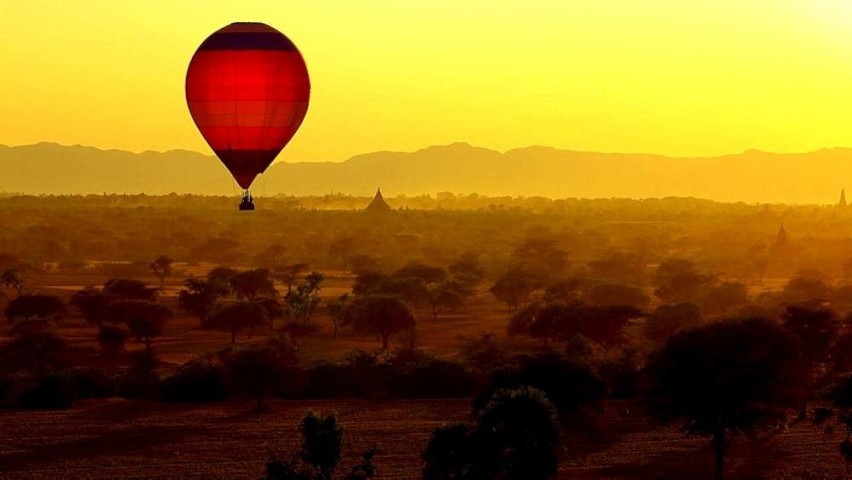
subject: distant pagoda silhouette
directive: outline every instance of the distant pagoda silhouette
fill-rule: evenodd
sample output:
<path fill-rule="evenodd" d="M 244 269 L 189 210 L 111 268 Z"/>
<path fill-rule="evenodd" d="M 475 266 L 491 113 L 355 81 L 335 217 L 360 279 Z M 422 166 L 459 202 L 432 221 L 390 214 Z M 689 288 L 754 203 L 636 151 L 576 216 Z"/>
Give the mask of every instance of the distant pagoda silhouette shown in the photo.
<path fill-rule="evenodd" d="M 846 207 L 847 203 L 845 195 L 845 188 L 841 190 L 840 199 L 838 203 L 838 207 Z"/>
<path fill-rule="evenodd" d="M 371 202 L 366 208 L 365 211 L 372 214 L 381 214 L 388 213 L 392 211 L 392 209 L 383 198 L 380 188 L 378 188 L 374 198 Z"/>
<path fill-rule="evenodd" d="M 790 258 L 792 253 L 790 244 L 786 232 L 785 228 L 782 223 L 777 234 L 776 239 L 771 248 L 769 256 L 774 260 L 786 260 Z"/>

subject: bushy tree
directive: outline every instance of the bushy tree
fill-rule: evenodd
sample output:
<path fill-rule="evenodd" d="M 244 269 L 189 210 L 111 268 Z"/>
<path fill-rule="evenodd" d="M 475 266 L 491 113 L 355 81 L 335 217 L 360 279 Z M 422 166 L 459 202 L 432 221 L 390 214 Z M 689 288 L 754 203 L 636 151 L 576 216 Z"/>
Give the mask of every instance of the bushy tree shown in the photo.
<path fill-rule="evenodd" d="M 243 331 L 251 331 L 256 328 L 269 324 L 269 315 L 267 309 L 261 304 L 257 302 L 243 301 L 239 301 L 221 306 L 210 314 L 202 324 L 202 328 L 214 330 L 227 331 L 231 333 L 231 343 L 236 345 L 236 337 L 238 332 Z"/>
<path fill-rule="evenodd" d="M 178 303 L 180 307 L 195 315 L 202 324 L 211 312 L 217 300 L 226 297 L 229 292 L 228 285 L 201 278 L 187 278 L 184 283 L 184 288 L 178 292 Z"/>
<path fill-rule="evenodd" d="M 348 324 L 351 323 L 350 309 L 348 309 L 350 302 L 349 294 L 344 294 L 340 296 L 326 301 L 326 309 L 333 325 L 333 334 L 336 338 L 339 332 L 339 328 Z"/>
<path fill-rule="evenodd" d="M 131 335 L 144 343 L 147 352 L 151 352 L 153 339 L 162 335 L 164 330 L 166 321 L 174 315 L 169 308 L 159 303 L 142 300 L 119 300 L 110 306 L 112 318 L 117 322 L 126 324 Z"/>
<path fill-rule="evenodd" d="M 323 274 L 315 271 L 309 274 L 305 277 L 304 281 L 298 284 L 295 289 L 290 288 L 283 298 L 283 312 L 285 319 L 306 323 L 310 321 L 316 309 L 319 305 L 321 301 L 319 294 L 324 278 Z"/>
<path fill-rule="evenodd" d="M 35 294 L 22 294 L 11 301 L 5 308 L 4 313 L 9 322 L 14 322 L 26 320 L 40 320 L 53 322 L 58 320 L 64 311 L 64 304 L 61 299 L 53 295 Z"/>
<path fill-rule="evenodd" d="M 413 329 L 415 325 L 415 319 L 408 307 L 397 297 L 385 295 L 376 295 L 357 298 L 350 307 L 350 314 L 353 320 L 353 326 L 356 332 L 377 334 L 381 336 L 383 351 L 388 349 L 390 335 Z"/>
<path fill-rule="evenodd" d="M 281 384 L 285 377 L 286 371 L 297 364 L 297 360 L 294 350 L 288 344 L 279 343 L 273 344 L 253 346 L 235 352 L 227 361 L 226 366 L 232 382 L 236 389 L 244 393 L 254 399 L 256 411 L 263 411 L 266 400 Z"/>
<path fill-rule="evenodd" d="M 166 278 L 170 277 L 172 273 L 172 267 L 174 260 L 165 255 L 159 255 L 150 265 L 150 269 L 154 275 L 159 281 L 160 288 L 162 289 Z"/>
<path fill-rule="evenodd" d="M 231 279 L 231 286 L 232 290 L 238 299 L 242 299 L 255 300 L 261 297 L 275 297 L 277 293 L 272 280 L 270 270 L 262 268 L 240 272 Z"/>
<path fill-rule="evenodd" d="M 670 338 L 662 348 L 652 359 L 647 369 L 652 381 L 650 392 L 653 410 L 663 423 L 678 422 L 687 433 L 710 436 L 716 457 L 715 470 L 717 480 L 723 477 L 725 452 L 729 437 L 737 433 L 750 434 L 761 428 L 776 425 L 784 419 L 787 409 L 800 407 L 808 392 L 808 377 L 796 339 L 770 321 L 758 318 L 719 323 L 680 333 Z"/>

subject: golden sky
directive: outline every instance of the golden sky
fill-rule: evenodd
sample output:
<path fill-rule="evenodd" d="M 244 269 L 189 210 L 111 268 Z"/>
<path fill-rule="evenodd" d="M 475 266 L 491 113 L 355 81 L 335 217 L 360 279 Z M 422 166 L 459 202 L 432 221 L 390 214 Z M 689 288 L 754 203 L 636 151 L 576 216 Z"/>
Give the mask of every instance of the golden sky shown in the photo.
<path fill-rule="evenodd" d="M 188 61 L 205 36 L 233 21 L 262 21 L 288 34 L 304 54 L 313 83 L 311 105 L 303 126 L 280 158 L 288 160 L 342 160 L 354 154 L 380 150 L 415 150 L 425 146 L 461 141 L 501 150 L 530 145 L 546 145 L 575 150 L 660 153 L 674 155 L 709 155 L 755 149 L 784 152 L 852 145 L 852 0 L 344 0 L 194 1 L 0 0 L 0 63 L 0 144 L 14 145 L 47 141 L 140 151 L 180 148 L 210 152 L 187 113 L 183 85 Z"/>

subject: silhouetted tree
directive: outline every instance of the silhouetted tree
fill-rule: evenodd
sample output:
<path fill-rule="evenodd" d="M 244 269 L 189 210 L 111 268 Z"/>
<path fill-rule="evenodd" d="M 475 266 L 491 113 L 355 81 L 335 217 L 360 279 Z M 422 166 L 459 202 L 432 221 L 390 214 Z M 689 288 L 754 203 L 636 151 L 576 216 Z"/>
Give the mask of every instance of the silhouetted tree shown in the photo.
<path fill-rule="evenodd" d="M 307 275 L 304 280 L 297 285 L 295 289 L 289 288 L 284 297 L 283 308 L 284 317 L 289 320 L 294 321 L 298 321 L 306 323 L 310 321 L 313 314 L 321 301 L 319 294 L 324 278 L 323 274 L 315 271 Z"/>
<path fill-rule="evenodd" d="M 350 312 L 348 309 L 350 302 L 349 294 L 344 294 L 340 296 L 326 301 L 326 308 L 333 325 L 333 334 L 336 338 L 338 334 L 339 328 L 347 324 L 351 323 Z"/>
<path fill-rule="evenodd" d="M 96 340 L 103 353 L 110 357 L 114 357 L 120 354 L 124 351 L 125 345 L 130 334 L 126 329 L 116 325 L 102 324 L 99 329 Z"/>
<path fill-rule="evenodd" d="M 663 342 L 670 337 L 678 332 L 698 327 L 703 323 L 703 319 L 700 308 L 696 305 L 692 303 L 683 303 L 679 304 L 665 304 L 659 306 L 647 316 L 643 327 L 644 335 L 653 342 Z"/>
<path fill-rule="evenodd" d="M 22 295 L 26 285 L 26 281 L 22 273 L 18 270 L 14 268 L 5 268 L 0 275 L 0 284 L 7 288 L 13 289 L 18 295 Z"/>
<path fill-rule="evenodd" d="M 811 301 L 824 301 L 829 299 L 832 295 L 832 289 L 823 279 L 816 276 L 806 275 L 801 275 L 791 278 L 780 293 L 781 300 L 787 303 L 794 304 L 803 303 Z"/>
<path fill-rule="evenodd" d="M 262 411 L 267 397 L 279 386 L 283 380 L 287 369 L 297 365 L 295 353 L 292 348 L 280 342 L 274 345 L 253 346 L 248 348 L 236 351 L 227 362 L 227 368 L 235 387 L 255 400 L 256 411 Z"/>
<path fill-rule="evenodd" d="M 529 274 L 538 282 L 549 283 L 562 275 L 567 267 L 567 253 L 559 247 L 557 241 L 552 238 L 539 238 L 528 238 L 512 252 L 511 259 L 513 267 L 522 269 Z"/>
<path fill-rule="evenodd" d="M 434 432 L 423 455 L 424 464 L 423 478 L 427 480 L 510 479 L 525 479 L 542 480 L 553 478 L 557 472 L 558 462 L 555 451 L 559 441 L 559 432 L 556 411 L 544 392 L 530 387 L 522 387 L 517 389 L 496 391 L 477 415 L 475 425 L 458 424 L 442 427 Z"/>
<path fill-rule="evenodd" d="M 438 316 L 446 311 L 451 311 L 459 308 L 465 303 L 465 296 L 459 287 L 455 282 L 444 282 L 429 289 L 429 295 L 428 302 L 433 320 L 437 320 Z"/>
<path fill-rule="evenodd" d="M 421 262 L 410 262 L 394 273 L 393 276 L 401 278 L 417 278 L 423 281 L 427 286 L 443 282 L 447 279 L 447 272 L 442 268 L 427 265 Z"/>
<path fill-rule="evenodd" d="M 396 297 L 384 295 L 376 295 L 358 298 L 350 305 L 350 314 L 353 320 L 353 326 L 356 332 L 363 333 L 372 333 L 380 335 L 382 340 L 382 349 L 387 350 L 390 335 L 413 329 L 415 325 L 415 319 L 408 307 Z"/>
<path fill-rule="evenodd" d="M 67 345 L 66 340 L 52 332 L 27 333 L 16 337 L 0 350 L 0 357 L 2 361 L 0 365 L 0 370 L 6 370 L 14 372 L 23 371 L 33 372 L 40 375 L 59 368 L 65 366 Z"/>
<path fill-rule="evenodd" d="M 278 244 L 272 244 L 263 251 L 254 257 L 255 264 L 259 267 L 266 267 L 279 265 L 282 261 L 287 248 L 282 245 Z"/>
<path fill-rule="evenodd" d="M 527 302 L 532 292 L 536 290 L 537 285 L 527 272 L 519 270 L 510 270 L 497 279 L 490 291 L 498 300 L 504 302 L 510 310 L 515 310 Z"/>
<path fill-rule="evenodd" d="M 171 276 L 172 272 L 172 264 L 175 262 L 171 258 L 165 255 L 161 255 L 150 264 L 150 269 L 154 275 L 159 281 L 159 288 L 163 288 L 165 279 Z"/>
<path fill-rule="evenodd" d="M 9 322 L 16 322 L 26 320 L 38 320 L 54 322 L 59 320 L 64 311 L 64 303 L 57 297 L 52 295 L 36 294 L 22 294 L 11 301 L 5 308 L 4 313 Z"/>
<path fill-rule="evenodd" d="M 830 352 L 830 347 L 838 335 L 840 324 L 833 310 L 826 308 L 809 308 L 805 306 L 792 305 L 787 307 L 782 317 L 784 328 L 794 335 L 801 343 L 805 355 L 808 360 L 815 362 L 826 360 Z"/>
<path fill-rule="evenodd" d="M 661 299 L 669 303 L 675 303 L 696 302 L 700 296 L 704 288 L 709 286 L 713 280 L 711 276 L 700 273 L 692 263 L 686 260 L 676 259 L 669 259 L 659 265 L 653 279 L 653 283 L 656 287 L 654 293 Z"/>
<path fill-rule="evenodd" d="M 353 236 L 344 236 L 333 239 L 329 247 L 329 253 L 332 258 L 338 259 L 341 263 L 341 269 L 346 272 L 349 268 L 353 249 L 356 243 L 356 238 Z"/>
<path fill-rule="evenodd" d="M 287 292 L 290 293 L 292 288 L 303 274 L 307 271 L 310 266 L 306 263 L 297 263 L 293 264 L 276 267 L 274 271 L 274 278 L 287 286 Z"/>
<path fill-rule="evenodd" d="M 485 278 L 485 272 L 477 254 L 473 252 L 465 252 L 454 262 L 449 267 L 449 272 L 453 279 L 466 285 L 473 289 Z"/>
<path fill-rule="evenodd" d="M 808 380 L 796 339 L 779 327 L 766 319 L 753 319 L 713 324 L 705 327 L 680 333 L 670 338 L 662 349 L 652 358 L 647 369 L 652 380 L 650 394 L 653 410 L 664 423 L 678 421 L 687 433 L 711 436 L 716 457 L 715 470 L 717 479 L 723 478 L 725 452 L 728 438 L 735 433 L 749 434 L 760 428 L 774 424 L 784 419 L 786 409 L 800 406 L 808 391 Z"/>
<path fill-rule="evenodd" d="M 269 324 L 269 315 L 267 309 L 261 304 L 256 302 L 240 301 L 224 305 L 213 311 L 205 320 L 202 325 L 202 328 L 215 330 L 227 331 L 231 333 L 231 343 L 236 344 L 236 336 L 239 331 L 247 330 L 250 331 L 258 327 Z"/>
<path fill-rule="evenodd" d="M 741 283 L 735 282 L 726 282 L 716 286 L 709 287 L 704 294 L 701 300 L 701 308 L 702 312 L 708 315 L 715 315 L 728 314 L 748 304 L 748 296 L 747 287 Z"/>
<path fill-rule="evenodd" d="M 236 269 L 220 266 L 210 270 L 207 275 L 207 280 L 217 289 L 226 291 L 229 296 L 232 291 L 232 283 L 234 279 L 239 273 Z"/>
<path fill-rule="evenodd" d="M 211 312 L 217 300 L 226 297 L 230 291 L 227 285 L 206 279 L 196 278 L 187 278 L 184 283 L 184 287 L 178 294 L 178 303 L 180 307 L 195 315 L 202 324 Z"/>
<path fill-rule="evenodd" d="M 162 335 L 165 327 L 166 320 L 172 317 L 172 311 L 167 307 L 155 302 L 140 300 L 121 300 L 113 303 L 110 307 L 112 318 L 118 322 L 126 324 L 130 333 L 140 341 L 144 343 L 147 352 L 151 353 L 153 339 Z"/>
<path fill-rule="evenodd" d="M 89 286 L 73 294 L 69 303 L 78 309 L 83 317 L 86 321 L 95 325 L 99 325 L 110 320 L 110 305 L 116 298 L 96 288 Z"/>
<path fill-rule="evenodd" d="M 233 291 L 238 299 L 256 300 L 260 297 L 275 297 L 277 294 L 268 269 L 262 268 L 240 272 L 231 279 L 231 286 Z"/>
<path fill-rule="evenodd" d="M 135 279 L 113 278 L 106 281 L 102 289 L 103 293 L 115 299 L 127 299 L 153 301 L 156 297 L 156 293 L 155 289 L 148 287 L 146 283 Z"/>

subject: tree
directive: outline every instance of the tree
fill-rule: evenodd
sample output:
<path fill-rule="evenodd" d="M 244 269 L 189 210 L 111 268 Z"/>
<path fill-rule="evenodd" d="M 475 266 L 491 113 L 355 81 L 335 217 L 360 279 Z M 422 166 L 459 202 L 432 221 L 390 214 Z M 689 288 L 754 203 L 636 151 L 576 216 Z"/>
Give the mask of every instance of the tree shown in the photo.
<path fill-rule="evenodd" d="M 208 272 L 207 277 L 208 282 L 214 285 L 216 289 L 220 289 L 227 292 L 226 296 L 231 294 L 233 279 L 240 273 L 236 270 L 231 268 L 219 266 L 213 269 Z"/>
<path fill-rule="evenodd" d="M 130 334 L 126 329 L 116 325 L 102 324 L 99 329 L 96 339 L 99 346 L 106 356 L 112 357 L 116 357 L 124 351 L 125 345 Z"/>
<path fill-rule="evenodd" d="M 116 322 L 126 324 L 130 333 L 139 341 L 143 341 L 147 354 L 151 353 L 153 339 L 162 335 L 167 320 L 173 316 L 169 308 L 156 302 L 141 300 L 120 300 L 113 303 L 110 308 L 112 317 Z"/>
<path fill-rule="evenodd" d="M 794 306 L 787 306 L 782 318 L 784 328 L 792 334 L 800 341 L 806 358 L 813 362 L 819 362 L 827 359 L 830 353 L 830 347 L 838 335 L 840 324 L 834 311 L 827 308 L 809 308 L 805 306 Z"/>
<path fill-rule="evenodd" d="M 280 264 L 283 258 L 287 248 L 279 244 L 272 244 L 263 251 L 255 256 L 254 260 L 257 266 L 262 267 L 274 266 Z"/>
<path fill-rule="evenodd" d="M 329 253 L 332 258 L 340 259 L 341 264 L 341 268 L 343 271 L 347 271 L 350 265 L 350 257 L 351 259 L 353 249 L 356 243 L 356 238 L 353 236 L 342 236 L 334 239 L 331 243 L 329 249 Z"/>
<path fill-rule="evenodd" d="M 780 293 L 781 300 L 788 303 L 793 304 L 802 303 L 812 301 L 824 301 L 829 299 L 832 295 L 832 288 L 821 278 L 815 276 L 805 275 L 801 275 L 791 278 Z"/>
<path fill-rule="evenodd" d="M 404 278 L 417 278 L 423 281 L 427 286 L 445 281 L 447 278 L 447 271 L 440 267 L 430 266 L 420 262 L 410 262 L 393 274 L 395 277 Z"/>
<path fill-rule="evenodd" d="M 202 324 L 210 313 L 217 300 L 226 297 L 229 291 L 227 286 L 217 282 L 206 279 L 194 278 L 187 278 L 184 283 L 184 287 L 178 294 L 178 303 L 180 307 L 195 315 Z"/>
<path fill-rule="evenodd" d="M 207 329 L 227 331 L 231 332 L 231 343 L 236 345 L 236 336 L 239 331 L 245 330 L 252 331 L 254 328 L 269 324 L 269 315 L 267 310 L 261 303 L 246 301 L 239 301 L 222 306 L 215 310 L 207 317 L 202 325 L 203 328 Z"/>
<path fill-rule="evenodd" d="M 289 288 L 284 297 L 283 314 L 288 320 L 308 323 L 317 307 L 321 301 L 319 294 L 324 277 L 322 273 L 315 271 L 305 277 L 305 280 L 297 285 L 295 289 Z"/>
<path fill-rule="evenodd" d="M 94 287 L 89 286 L 73 294 L 69 303 L 78 309 L 85 320 L 90 323 L 95 325 L 99 325 L 110 320 L 110 305 L 116 298 Z"/>
<path fill-rule="evenodd" d="M 153 301 L 156 297 L 156 293 L 155 289 L 148 287 L 146 283 L 136 279 L 112 278 L 105 282 L 101 292 L 115 299 L 129 299 L 149 301 Z"/>
<path fill-rule="evenodd" d="M 719 315 L 731 313 L 744 306 L 748 303 L 748 293 L 747 288 L 744 284 L 737 282 L 726 282 L 719 285 L 708 288 L 701 300 L 701 311 L 708 315 Z"/>
<path fill-rule="evenodd" d="M 496 299 L 505 303 L 510 310 L 517 310 L 517 308 L 527 302 L 532 292 L 538 287 L 530 275 L 523 271 L 515 269 L 507 272 L 497 279 L 490 291 Z"/>
<path fill-rule="evenodd" d="M 698 327 L 703 323 L 703 319 L 700 308 L 696 305 L 692 303 L 683 303 L 679 304 L 665 304 L 659 306 L 647 316 L 643 328 L 645 337 L 654 342 L 663 342 L 670 337 L 678 332 Z"/>
<path fill-rule="evenodd" d="M 728 438 L 737 433 L 751 434 L 757 430 L 777 423 L 784 419 L 787 408 L 800 407 L 808 392 L 808 380 L 796 339 L 769 320 L 758 318 L 720 323 L 680 333 L 670 338 L 651 360 L 647 368 L 651 382 L 650 395 L 653 410 L 663 423 L 679 422 L 683 430 L 691 434 L 710 436 L 716 458 L 715 465 L 716 479 L 723 479 L 725 452 Z"/>
<path fill-rule="evenodd" d="M 333 335 L 337 338 L 339 328 L 351 322 L 350 312 L 348 308 L 350 303 L 350 298 L 348 294 L 344 294 L 336 298 L 330 299 L 326 301 L 326 308 L 329 316 L 333 324 Z"/>
<path fill-rule="evenodd" d="M 22 295 L 26 285 L 26 281 L 22 273 L 18 270 L 14 268 L 5 268 L 1 274 L 0 272 L 0 283 L 7 288 L 13 289 L 18 295 Z"/>
<path fill-rule="evenodd" d="M 544 392 L 530 387 L 523 387 L 513 390 L 498 390 L 477 416 L 478 428 L 473 432 L 474 441 L 488 446 L 494 451 L 489 457 L 493 460 L 480 463 L 480 467 L 494 475 L 488 478 L 522 478 L 531 480 L 552 478 L 557 474 L 558 462 L 555 451 L 559 441 L 558 418 L 556 410 Z"/>
<path fill-rule="evenodd" d="M 163 288 L 165 279 L 171 276 L 172 270 L 173 259 L 165 255 L 161 255 L 150 264 L 150 269 L 154 275 L 159 281 L 161 290 Z"/>
<path fill-rule="evenodd" d="M 293 264 L 276 267 L 274 271 L 274 278 L 287 286 L 287 292 L 290 293 L 293 287 L 304 272 L 308 270 L 310 264 L 304 263 L 297 263 Z"/>
<path fill-rule="evenodd" d="M 484 278 L 485 273 L 477 254 L 473 252 L 464 252 L 449 268 L 449 272 L 453 279 L 464 284 L 469 286 L 472 291 Z"/>
<path fill-rule="evenodd" d="M 39 320 L 53 322 L 57 321 L 64 312 L 64 303 L 57 297 L 52 295 L 36 294 L 22 294 L 10 302 L 6 307 L 4 313 L 9 322 L 14 322 L 26 320 Z"/>
<path fill-rule="evenodd" d="M 236 351 L 227 361 L 226 366 L 232 382 L 236 389 L 252 397 L 255 401 L 256 411 L 262 411 L 267 397 L 281 384 L 287 369 L 297 365 L 295 353 L 292 348 L 280 342 L 275 344 L 255 346 Z"/>
<path fill-rule="evenodd" d="M 515 268 L 520 268 L 529 273 L 537 282 L 550 283 L 562 275 L 567 267 L 567 253 L 559 247 L 555 238 L 528 238 L 513 251 L 511 256 L 512 264 Z"/>
<path fill-rule="evenodd" d="M 390 335 L 413 329 L 415 325 L 415 319 L 408 307 L 398 298 L 386 295 L 374 295 L 355 299 L 350 308 L 350 314 L 353 320 L 353 326 L 356 332 L 380 334 L 382 341 L 382 349 L 387 350 Z"/>
<path fill-rule="evenodd" d="M 513 390 L 499 390 L 492 395 L 486 405 L 477 413 L 475 425 L 457 424 L 442 427 L 433 432 L 423 456 L 424 463 L 423 478 L 427 480 L 465 480 L 498 478 L 543 480 L 553 478 L 557 472 L 558 462 L 555 451 L 559 440 L 558 419 L 556 411 L 544 392 L 530 387 L 521 387 Z"/>
<path fill-rule="evenodd" d="M 37 333 L 29 333 L 18 336 L 6 345 L 0 352 L 1 361 L 0 366 L 13 372 L 25 371 L 34 372 L 40 375 L 48 371 L 58 369 L 66 364 L 67 343 L 63 338 L 51 332 L 39 332 Z"/>
<path fill-rule="evenodd" d="M 231 287 L 237 298 L 241 300 L 245 298 L 252 301 L 262 297 L 275 297 L 277 293 L 270 275 L 270 270 L 262 268 L 240 272 L 231 279 Z"/>
<path fill-rule="evenodd" d="M 438 316 L 446 311 L 451 311 L 460 308 L 465 303 L 465 296 L 456 282 L 448 281 L 429 289 L 428 294 L 429 294 L 428 301 L 433 321 L 437 320 Z"/>
<path fill-rule="evenodd" d="M 680 259 L 668 259 L 659 265 L 653 279 L 653 283 L 656 288 L 654 292 L 659 298 L 666 302 L 673 303 L 696 302 L 704 288 L 710 285 L 713 280 L 711 276 L 700 273 L 692 262 Z"/>
<path fill-rule="evenodd" d="M 266 474 L 261 480 L 330 480 L 340 461 L 345 430 L 334 413 L 325 417 L 309 411 L 300 423 L 300 430 L 302 438 L 301 448 L 292 460 L 285 460 L 273 459 L 267 462 Z M 375 469 L 372 463 L 372 459 L 375 454 L 375 446 L 362 454 L 362 461 L 353 467 L 345 480 L 366 480 L 374 477 Z"/>

